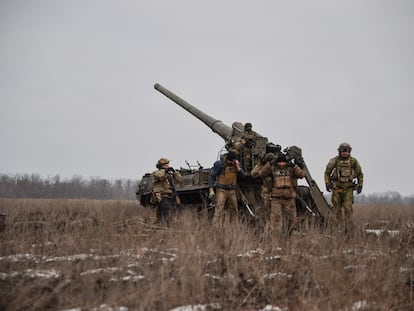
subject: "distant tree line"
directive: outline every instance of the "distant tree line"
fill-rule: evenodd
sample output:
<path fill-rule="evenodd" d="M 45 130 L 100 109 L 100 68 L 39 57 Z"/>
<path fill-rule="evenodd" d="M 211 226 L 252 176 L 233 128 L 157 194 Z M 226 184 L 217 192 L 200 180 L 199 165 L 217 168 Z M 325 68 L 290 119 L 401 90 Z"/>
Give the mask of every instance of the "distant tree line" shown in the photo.
<path fill-rule="evenodd" d="M 122 179 L 110 180 L 92 177 L 94 178 L 85 179 L 79 176 L 74 176 L 70 178 L 61 178 L 58 174 L 52 177 L 44 178 L 37 174 L 8 175 L 0 174 L 0 198 L 46 198 L 69 199 L 75 199 L 120 200 L 134 200 L 136 188 L 139 180 Z M 379 193 L 355 195 L 355 203 L 360 204 L 375 204 L 398 205 L 414 205 L 414 195 L 410 196 L 403 196 L 395 191 L 388 191 L 384 193 Z M 330 195 L 327 195 L 328 202 L 330 202 Z"/>
<path fill-rule="evenodd" d="M 387 191 L 383 193 L 361 194 L 354 194 L 355 203 L 357 204 L 390 205 L 407 205 L 414 206 L 414 195 L 408 196 L 403 196 L 399 193 L 395 191 Z M 331 203 L 331 194 L 326 194 L 325 196 L 329 203 Z"/>
<path fill-rule="evenodd" d="M 10 176 L 11 175 L 0 174 L 0 198 L 40 198 L 73 199 L 122 200 L 131 200 L 135 199 L 135 191 L 138 181 L 136 180 L 122 179 L 110 180 L 92 177 L 94 178 L 85 179 L 79 176 L 74 176 L 70 178 L 61 178 L 58 174 L 52 177 L 44 178 L 37 174 L 26 174 Z"/>
<path fill-rule="evenodd" d="M 356 203 L 361 204 L 373 204 L 396 205 L 410 205 L 414 206 L 414 195 L 408 196 L 403 196 L 396 191 L 387 191 L 383 193 L 363 194 L 359 195 L 355 195 L 355 199 Z"/>

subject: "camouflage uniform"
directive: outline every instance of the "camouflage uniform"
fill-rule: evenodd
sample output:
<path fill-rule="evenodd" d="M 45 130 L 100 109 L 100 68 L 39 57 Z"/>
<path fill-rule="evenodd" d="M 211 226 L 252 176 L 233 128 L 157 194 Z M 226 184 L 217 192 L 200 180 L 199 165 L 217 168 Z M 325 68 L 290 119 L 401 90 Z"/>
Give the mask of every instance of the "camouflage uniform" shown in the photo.
<path fill-rule="evenodd" d="M 236 191 L 237 187 L 237 177 L 244 177 L 244 172 L 235 163 L 236 159 L 236 154 L 233 152 L 229 152 L 225 160 L 215 162 L 209 176 L 209 180 L 210 194 L 214 194 L 213 190 L 214 186 L 216 188 L 215 199 L 215 209 L 213 219 L 213 226 L 221 226 L 224 222 L 224 209 L 227 202 L 229 203 L 229 219 L 231 221 L 238 216 L 238 207 Z"/>
<path fill-rule="evenodd" d="M 352 215 L 353 211 L 352 206 L 354 202 L 354 196 L 353 191 L 356 190 L 359 194 L 362 190 L 363 184 L 363 173 L 359 162 L 354 158 L 349 155 L 352 149 L 349 145 L 350 144 L 342 143 L 338 149 L 339 155 L 331 159 L 328 163 L 324 174 L 324 178 L 327 190 L 328 191 L 332 191 L 332 204 L 336 214 L 336 221 L 343 226 L 344 231 L 348 231 L 352 226 Z M 345 150 L 349 150 L 347 156 L 342 156 L 341 152 Z"/>
<path fill-rule="evenodd" d="M 296 192 L 297 178 L 303 178 L 305 174 L 303 170 L 297 165 L 288 163 L 284 155 L 279 155 L 274 164 L 270 162 L 266 164 L 259 172 L 259 175 L 264 178 L 271 176 L 273 180 L 271 195 L 271 222 L 274 226 L 277 234 L 281 234 L 283 232 L 290 234 L 297 224 L 296 197 Z M 283 218 L 286 218 L 288 222 L 286 225 L 284 230 Z M 283 162 L 286 164 L 281 164 Z"/>
<path fill-rule="evenodd" d="M 251 123 L 246 123 L 244 127 L 244 130 L 242 134 L 242 140 L 241 140 L 244 157 L 244 163 L 246 168 L 248 172 L 252 170 L 253 166 L 252 151 L 253 146 L 254 148 L 255 141 L 254 139 L 259 136 L 256 132 L 252 130 L 252 126 Z"/>
<path fill-rule="evenodd" d="M 271 193 L 273 185 L 273 181 L 272 176 L 268 176 L 263 179 L 263 183 L 261 189 L 262 205 L 256 208 L 257 225 L 262 232 L 266 225 L 270 223 L 271 205 Z M 258 172 L 263 168 L 265 164 L 275 159 L 277 157 L 272 153 L 267 153 L 262 161 L 255 165 L 251 172 L 251 177 L 256 178 L 260 177 Z"/>
<path fill-rule="evenodd" d="M 174 192 L 173 183 L 178 183 L 182 181 L 182 177 L 180 173 L 172 168 L 168 166 L 169 160 L 165 158 L 162 158 L 158 161 L 156 167 L 159 169 L 152 173 L 153 181 L 153 190 L 152 195 L 151 202 L 156 205 L 156 211 L 157 221 L 163 223 L 169 224 L 171 220 L 173 214 L 175 213 L 176 205 L 178 198 Z"/>

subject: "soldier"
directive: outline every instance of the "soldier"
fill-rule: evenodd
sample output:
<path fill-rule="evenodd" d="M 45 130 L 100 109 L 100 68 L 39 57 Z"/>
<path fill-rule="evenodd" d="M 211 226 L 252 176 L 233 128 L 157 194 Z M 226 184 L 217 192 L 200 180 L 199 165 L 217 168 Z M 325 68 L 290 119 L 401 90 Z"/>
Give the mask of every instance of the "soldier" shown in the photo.
<path fill-rule="evenodd" d="M 230 220 L 238 216 L 238 208 L 236 191 L 237 185 L 237 178 L 244 178 L 244 171 L 241 169 L 240 164 L 236 157 L 236 152 L 230 151 L 225 157 L 224 161 L 216 161 L 213 166 L 208 179 L 209 187 L 209 197 L 211 200 L 216 199 L 215 209 L 213 219 L 213 226 L 222 225 L 224 220 L 224 208 L 227 201 L 229 204 L 229 212 Z M 214 191 L 214 186 L 216 189 L 216 194 Z"/>
<path fill-rule="evenodd" d="M 252 125 L 251 123 L 247 123 L 244 125 L 244 129 L 242 135 L 242 139 L 241 141 L 244 148 L 244 163 L 247 170 L 249 173 L 253 167 L 252 149 L 255 145 L 255 141 L 254 139 L 259 136 L 256 132 L 252 130 Z"/>
<path fill-rule="evenodd" d="M 287 233 L 290 237 L 291 232 L 295 229 L 297 221 L 297 215 L 295 199 L 296 199 L 296 192 L 297 178 L 303 178 L 305 175 L 304 171 L 296 164 L 287 160 L 286 156 L 281 152 L 274 161 L 269 162 L 259 171 L 259 175 L 263 178 L 272 176 L 273 180 L 271 195 L 271 222 L 274 223 L 276 231 L 279 235 L 283 232 Z M 283 224 L 285 218 L 287 220 L 287 224 Z"/>
<path fill-rule="evenodd" d="M 273 185 L 273 179 L 271 175 L 267 177 L 263 178 L 263 183 L 261 189 L 262 206 L 260 206 L 256 209 L 256 213 L 258 229 L 263 232 L 266 225 L 270 223 L 271 201 L 271 193 Z M 256 178 L 260 177 L 259 172 L 263 167 L 267 163 L 273 161 L 276 157 L 274 153 L 268 152 L 259 163 L 255 165 L 251 172 L 251 177 Z"/>
<path fill-rule="evenodd" d="M 359 161 L 350 155 L 352 148 L 348 143 L 341 143 L 337 149 L 339 154 L 328 162 L 324 175 L 324 179 L 327 191 L 332 193 L 332 204 L 336 214 L 336 219 L 346 233 L 352 228 L 352 205 L 354 201 L 354 196 L 353 191 L 356 190 L 358 194 L 361 193 L 363 186 L 363 173 Z"/>
<path fill-rule="evenodd" d="M 156 215 L 158 223 L 170 224 L 172 216 L 175 212 L 177 203 L 179 199 L 176 192 L 175 187 L 175 183 L 178 183 L 182 181 L 182 175 L 172 167 L 169 166 L 169 160 L 165 158 L 161 158 L 156 164 L 157 170 L 152 173 L 153 181 L 153 190 L 152 194 L 151 203 L 156 204 Z"/>

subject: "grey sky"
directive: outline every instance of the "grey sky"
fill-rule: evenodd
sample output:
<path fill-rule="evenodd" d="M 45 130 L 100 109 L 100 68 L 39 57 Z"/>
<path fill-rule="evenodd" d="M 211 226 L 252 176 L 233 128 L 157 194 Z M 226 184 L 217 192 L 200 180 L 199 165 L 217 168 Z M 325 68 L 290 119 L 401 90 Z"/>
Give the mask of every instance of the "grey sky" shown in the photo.
<path fill-rule="evenodd" d="M 57 174 L 66 177 L 77 175 L 107 178 L 140 178 L 144 173 L 153 171 L 160 156 L 170 158 L 174 167 L 185 166 L 185 159 L 194 165 L 197 160 L 206 167 L 211 166 L 223 144 L 222 140 L 204 125 L 154 89 L 153 84 L 158 82 L 200 109 L 231 126 L 233 121 L 252 122 L 254 130 L 283 146 L 296 145 L 302 148 L 305 160 L 313 176 L 323 189 L 323 172 L 328 159 L 336 155 L 339 143 L 348 141 L 365 172 L 365 194 L 392 190 L 408 196 L 414 193 L 412 178 L 414 171 L 410 160 L 413 153 L 414 40 L 414 2 L 410 0 L 292 1 L 238 1 L 74 0 L 0 0 L 0 172 L 9 174 L 22 173 L 38 173 L 45 177 Z"/>

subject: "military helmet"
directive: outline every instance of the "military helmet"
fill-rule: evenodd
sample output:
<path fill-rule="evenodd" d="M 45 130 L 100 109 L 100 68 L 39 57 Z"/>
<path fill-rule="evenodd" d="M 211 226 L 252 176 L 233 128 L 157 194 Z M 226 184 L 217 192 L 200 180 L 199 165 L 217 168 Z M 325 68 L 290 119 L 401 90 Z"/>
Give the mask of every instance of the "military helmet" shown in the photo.
<path fill-rule="evenodd" d="M 237 159 L 237 156 L 235 152 L 233 151 L 229 151 L 231 152 L 228 152 L 226 156 L 226 160 L 231 161 L 232 161 Z"/>
<path fill-rule="evenodd" d="M 250 128 L 251 130 L 252 126 L 252 123 L 248 122 L 244 125 L 244 127 L 245 129 Z"/>
<path fill-rule="evenodd" d="M 285 154 L 281 153 L 280 153 L 277 158 L 276 161 L 277 162 L 288 162 Z"/>
<path fill-rule="evenodd" d="M 350 145 L 351 144 L 345 143 L 341 143 L 338 148 L 338 150 L 337 148 L 338 152 L 347 151 L 351 152 L 352 148 Z"/>
<path fill-rule="evenodd" d="M 266 153 L 271 153 L 276 154 L 280 152 L 281 152 L 282 147 L 278 144 L 268 143 L 266 145 Z"/>
<path fill-rule="evenodd" d="M 157 163 L 157 165 L 162 166 L 166 164 L 169 164 L 170 161 L 166 158 L 160 158 Z"/>

